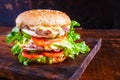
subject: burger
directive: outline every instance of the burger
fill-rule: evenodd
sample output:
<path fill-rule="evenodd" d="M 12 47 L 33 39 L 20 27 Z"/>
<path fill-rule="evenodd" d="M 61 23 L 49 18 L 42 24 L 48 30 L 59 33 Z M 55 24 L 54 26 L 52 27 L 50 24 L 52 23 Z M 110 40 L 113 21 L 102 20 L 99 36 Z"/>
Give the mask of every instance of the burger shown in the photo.
<path fill-rule="evenodd" d="M 16 25 L 12 30 L 6 37 L 6 41 L 9 43 L 12 43 L 13 45 L 11 48 L 11 53 L 12 51 L 13 55 L 17 55 L 18 57 L 19 62 L 25 64 L 23 65 L 28 65 L 29 63 L 34 62 L 46 64 L 58 63 L 62 62 L 67 59 L 65 58 L 70 58 L 74 59 L 76 55 L 78 55 L 81 53 L 87 53 L 91 50 L 90 49 L 85 43 L 85 41 L 77 42 L 75 41 L 80 39 L 80 34 L 76 33 L 75 32 L 74 26 L 80 26 L 80 24 L 74 20 L 71 20 L 68 15 L 63 12 L 56 10 L 41 9 L 37 10 L 32 10 L 26 11 L 18 15 L 18 16 L 16 19 Z"/>

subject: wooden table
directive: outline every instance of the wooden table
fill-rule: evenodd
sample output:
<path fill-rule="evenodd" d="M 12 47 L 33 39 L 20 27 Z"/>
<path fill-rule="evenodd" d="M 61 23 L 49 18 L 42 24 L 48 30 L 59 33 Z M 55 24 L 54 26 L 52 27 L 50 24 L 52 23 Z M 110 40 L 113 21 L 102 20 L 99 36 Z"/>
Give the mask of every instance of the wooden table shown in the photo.
<path fill-rule="evenodd" d="M 76 28 L 76 32 L 80 33 L 82 38 L 99 38 L 97 39 L 101 38 L 103 39 L 102 44 L 102 46 L 98 53 L 96 55 L 87 68 L 80 79 L 81 80 L 120 80 L 120 30 L 87 30 Z M 0 34 L 4 34 L 9 32 L 12 29 L 10 28 L 0 27 Z"/>
<path fill-rule="evenodd" d="M 80 80 L 120 80 L 120 30 L 79 30 L 81 31 L 78 30 L 76 31 L 79 31 L 79 33 L 81 33 L 82 37 L 95 38 L 101 38 L 103 39 L 102 44 L 102 46 L 100 50 L 96 55 L 92 61 L 89 65 L 86 70 L 82 76 Z"/>

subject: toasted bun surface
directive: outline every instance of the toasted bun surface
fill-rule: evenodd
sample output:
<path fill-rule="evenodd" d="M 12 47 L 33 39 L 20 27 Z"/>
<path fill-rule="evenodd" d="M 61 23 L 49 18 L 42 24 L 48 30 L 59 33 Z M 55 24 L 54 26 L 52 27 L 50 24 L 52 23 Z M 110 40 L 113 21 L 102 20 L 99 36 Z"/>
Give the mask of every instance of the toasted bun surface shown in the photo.
<path fill-rule="evenodd" d="M 52 59 L 52 63 L 59 63 L 64 61 L 67 57 L 63 56 L 65 57 L 60 57 L 62 58 L 58 57 L 60 58 L 54 58 Z M 49 62 L 45 62 L 48 63 L 49 65 Z"/>
<path fill-rule="evenodd" d="M 51 38 L 60 37 L 64 35 L 65 33 L 69 31 L 71 22 L 70 18 L 64 13 L 60 11 L 52 10 L 44 9 L 40 9 L 38 10 L 32 10 L 26 11 L 22 13 L 19 15 L 18 16 L 16 19 L 16 27 L 17 27 L 24 30 L 24 32 L 25 32 L 32 36 L 38 37 Z"/>
<path fill-rule="evenodd" d="M 70 25 L 71 21 L 69 17 L 64 13 L 63 12 L 54 10 L 41 9 L 39 10 L 32 10 L 26 11 L 20 14 L 16 19 L 16 24 L 19 28 L 21 25 L 34 26 L 39 26 L 37 25 L 42 26 L 46 26 L 51 27 L 58 26 L 65 27 L 66 25 Z"/>

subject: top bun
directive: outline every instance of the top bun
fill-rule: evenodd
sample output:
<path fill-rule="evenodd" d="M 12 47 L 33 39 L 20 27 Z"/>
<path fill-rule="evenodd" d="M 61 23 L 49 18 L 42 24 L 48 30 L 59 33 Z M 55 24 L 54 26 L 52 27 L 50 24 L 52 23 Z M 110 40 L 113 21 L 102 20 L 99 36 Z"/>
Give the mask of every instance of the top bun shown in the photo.
<path fill-rule="evenodd" d="M 59 26 L 64 27 L 70 25 L 71 21 L 69 17 L 64 13 L 60 11 L 54 10 L 40 9 L 38 10 L 32 10 L 26 11 L 20 14 L 16 19 L 16 23 L 17 27 L 21 27 L 21 25 L 34 26 L 39 26 L 37 25 L 42 26 L 46 26 L 50 27 Z"/>
<path fill-rule="evenodd" d="M 47 38 L 51 38 L 60 37 L 64 35 L 65 33 L 69 31 L 71 22 L 70 18 L 64 13 L 60 11 L 54 10 L 43 9 L 39 10 L 32 10 L 26 11 L 22 13 L 19 15 L 18 16 L 16 19 L 16 27 L 20 28 L 21 29 L 28 34 L 32 36 L 38 37 L 40 38 L 42 37 Z"/>

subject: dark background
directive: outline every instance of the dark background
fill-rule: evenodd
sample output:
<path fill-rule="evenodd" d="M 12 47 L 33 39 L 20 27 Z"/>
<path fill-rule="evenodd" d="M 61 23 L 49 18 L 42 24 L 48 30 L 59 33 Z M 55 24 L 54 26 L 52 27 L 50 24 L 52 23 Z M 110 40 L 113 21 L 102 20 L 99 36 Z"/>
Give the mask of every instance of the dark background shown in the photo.
<path fill-rule="evenodd" d="M 78 21 L 81 25 L 82 28 L 89 29 L 120 29 L 120 0 L 0 0 L 0 26 L 5 26 L 14 27 L 15 25 L 15 19 L 17 16 L 19 14 L 24 11 L 32 9 L 51 9 L 60 10 L 64 12 L 69 15 L 72 20 L 74 20 Z"/>

